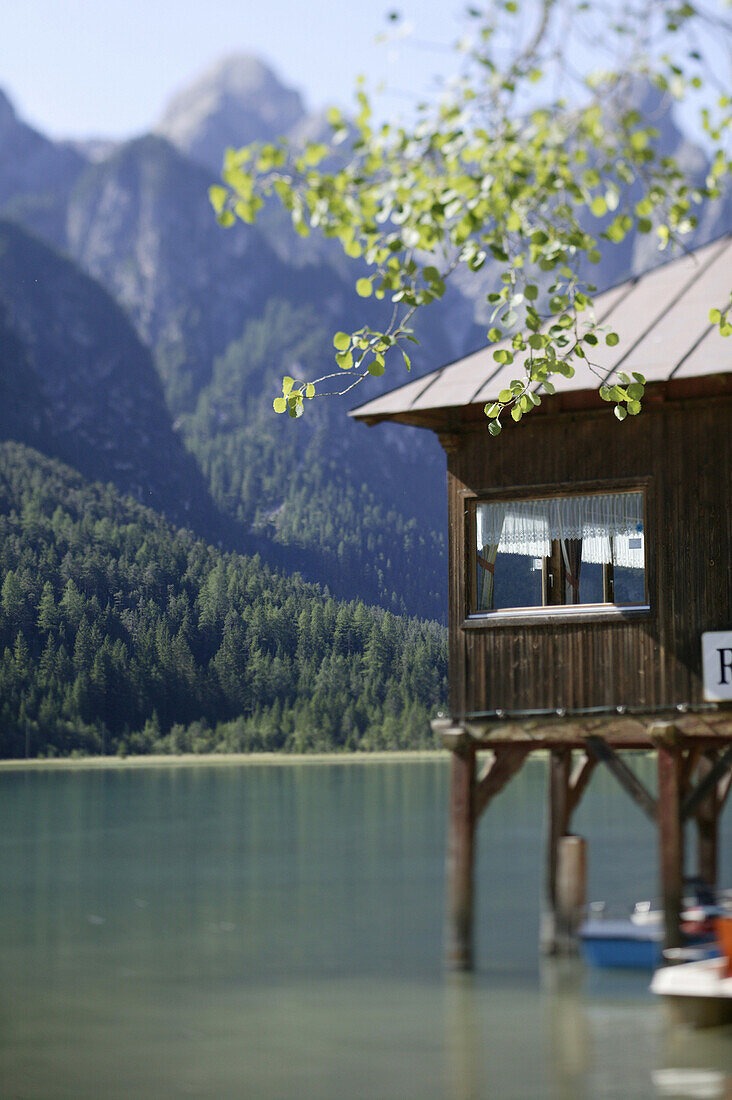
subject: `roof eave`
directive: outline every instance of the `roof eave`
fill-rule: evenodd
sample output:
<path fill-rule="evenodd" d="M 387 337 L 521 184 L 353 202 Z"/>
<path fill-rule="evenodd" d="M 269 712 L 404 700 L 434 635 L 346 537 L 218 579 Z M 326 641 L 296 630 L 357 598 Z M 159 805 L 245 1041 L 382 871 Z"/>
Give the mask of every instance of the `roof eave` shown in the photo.
<path fill-rule="evenodd" d="M 440 432 L 454 430 L 460 425 L 485 422 L 484 401 L 461 406 L 447 406 L 416 410 L 406 409 L 380 413 L 368 413 L 366 405 L 362 414 L 359 409 L 351 410 L 348 415 L 370 426 L 385 422 L 393 422 Z M 644 405 L 656 405 L 667 402 L 732 395 L 732 375 L 728 371 L 652 382 L 646 386 Z M 533 410 L 533 416 L 552 416 L 561 414 L 608 410 L 612 407 L 601 399 L 596 388 L 560 392 L 551 396 L 543 395 L 543 405 Z"/>

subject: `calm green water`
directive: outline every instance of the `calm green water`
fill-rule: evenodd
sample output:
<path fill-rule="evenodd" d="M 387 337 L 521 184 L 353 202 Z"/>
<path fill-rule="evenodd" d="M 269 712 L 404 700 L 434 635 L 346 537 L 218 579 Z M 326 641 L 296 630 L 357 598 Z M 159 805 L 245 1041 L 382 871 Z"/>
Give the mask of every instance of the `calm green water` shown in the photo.
<path fill-rule="evenodd" d="M 537 952 L 545 765 L 532 761 L 492 806 L 481 825 L 479 857 L 478 972 L 471 980 L 452 980 L 441 967 L 447 765 L 411 763 L 0 773 L 0 1098 L 294 1098 L 532 1098 L 726 1096 L 732 1088 L 732 1038 L 727 1032 L 696 1034 L 667 1026 L 662 1010 L 648 994 L 646 974 L 594 973 L 541 960 Z M 628 901 L 654 892 L 655 864 L 652 829 L 609 776 L 597 774 L 574 824 L 589 839 L 590 895 Z M 722 847 L 726 881 L 731 881 L 728 842 Z"/>

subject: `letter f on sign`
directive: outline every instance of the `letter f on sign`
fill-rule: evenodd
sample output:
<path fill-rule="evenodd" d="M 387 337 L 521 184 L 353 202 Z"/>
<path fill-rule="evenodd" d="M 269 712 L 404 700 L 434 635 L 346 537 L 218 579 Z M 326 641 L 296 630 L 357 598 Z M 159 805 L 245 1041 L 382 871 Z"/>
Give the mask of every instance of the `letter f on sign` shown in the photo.
<path fill-rule="evenodd" d="M 719 685 L 732 683 L 732 647 L 721 647 L 716 650 L 719 656 L 719 672 L 720 674 Z"/>

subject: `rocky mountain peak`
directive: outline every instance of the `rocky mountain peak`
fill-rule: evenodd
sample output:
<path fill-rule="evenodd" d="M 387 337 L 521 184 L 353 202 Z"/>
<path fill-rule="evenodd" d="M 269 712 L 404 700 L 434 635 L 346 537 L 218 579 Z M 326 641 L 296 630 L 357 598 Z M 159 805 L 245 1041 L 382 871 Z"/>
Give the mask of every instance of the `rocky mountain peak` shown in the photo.
<path fill-rule="evenodd" d="M 1 87 L 0 90 L 0 132 L 18 124 L 18 118 L 14 107 L 10 99 Z"/>
<path fill-rule="evenodd" d="M 219 60 L 173 97 L 155 129 L 172 143 L 219 174 L 225 147 L 231 144 L 240 145 L 257 140 L 268 140 L 291 129 L 306 113 L 299 93 L 285 86 L 273 71 L 259 58 L 250 54 L 237 54 Z"/>

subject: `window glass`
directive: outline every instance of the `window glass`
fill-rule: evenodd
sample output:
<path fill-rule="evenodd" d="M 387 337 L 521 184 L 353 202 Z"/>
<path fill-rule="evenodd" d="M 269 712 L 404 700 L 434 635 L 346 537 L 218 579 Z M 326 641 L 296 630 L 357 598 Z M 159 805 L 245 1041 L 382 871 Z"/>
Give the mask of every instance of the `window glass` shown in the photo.
<path fill-rule="evenodd" d="M 517 501 L 478 502 L 475 509 L 475 544 L 472 610 L 478 613 L 509 608 L 606 603 L 645 604 L 645 545 L 642 492 L 592 494 Z"/>

